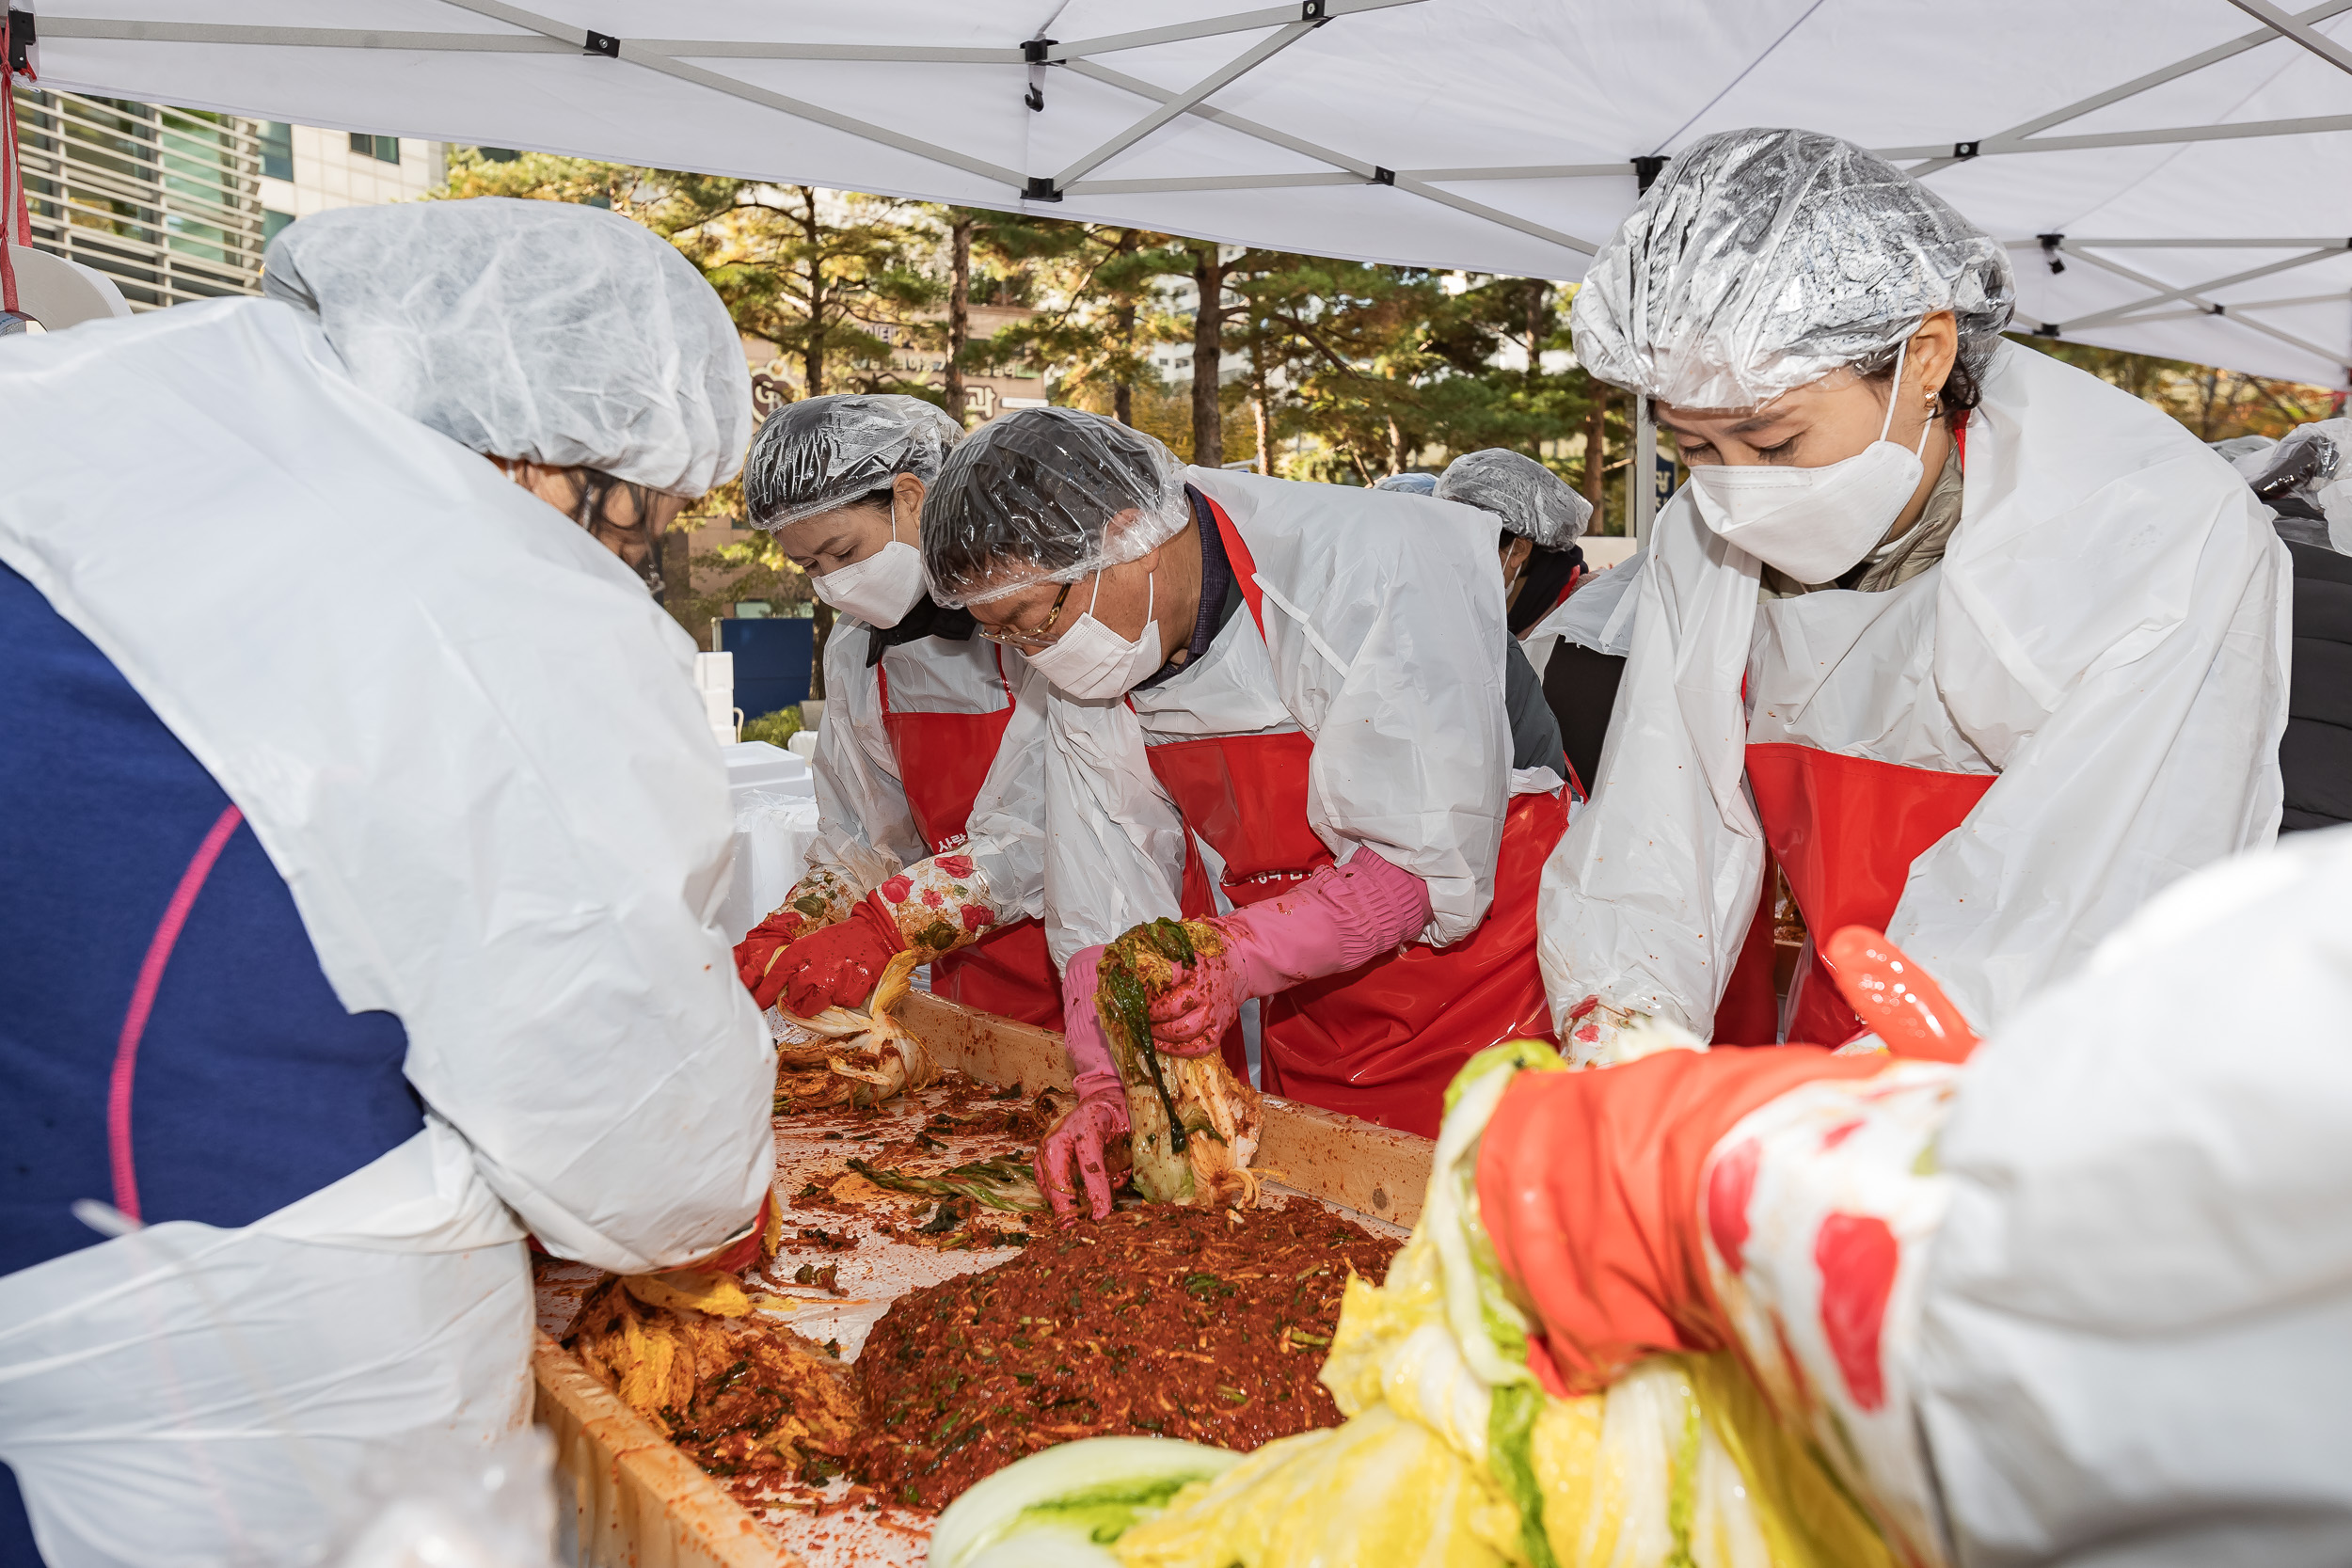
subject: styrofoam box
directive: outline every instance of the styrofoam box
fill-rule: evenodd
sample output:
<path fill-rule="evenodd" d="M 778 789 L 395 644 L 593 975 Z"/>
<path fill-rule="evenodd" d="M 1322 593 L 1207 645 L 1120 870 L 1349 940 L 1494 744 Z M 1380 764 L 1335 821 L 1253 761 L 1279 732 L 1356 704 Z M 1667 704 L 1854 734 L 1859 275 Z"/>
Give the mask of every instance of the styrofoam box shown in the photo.
<path fill-rule="evenodd" d="M 814 777 L 808 762 L 783 749 L 760 740 L 727 745 L 722 748 L 732 794 L 739 803 L 749 794 L 761 793 L 815 797 Z"/>

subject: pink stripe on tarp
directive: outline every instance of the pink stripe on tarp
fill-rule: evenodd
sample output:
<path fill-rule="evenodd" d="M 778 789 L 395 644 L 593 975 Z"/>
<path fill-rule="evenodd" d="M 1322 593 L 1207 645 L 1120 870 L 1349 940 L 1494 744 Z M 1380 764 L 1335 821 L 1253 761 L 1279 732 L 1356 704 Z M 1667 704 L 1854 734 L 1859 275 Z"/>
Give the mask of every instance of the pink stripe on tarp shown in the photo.
<path fill-rule="evenodd" d="M 108 1097 L 108 1141 L 116 1209 L 135 1223 L 142 1220 L 131 1143 L 132 1096 L 137 1051 L 164 973 L 192 907 L 231 834 L 243 820 L 241 810 L 232 803 L 217 818 L 186 867 L 151 940 L 139 973 L 119 1040 Z"/>

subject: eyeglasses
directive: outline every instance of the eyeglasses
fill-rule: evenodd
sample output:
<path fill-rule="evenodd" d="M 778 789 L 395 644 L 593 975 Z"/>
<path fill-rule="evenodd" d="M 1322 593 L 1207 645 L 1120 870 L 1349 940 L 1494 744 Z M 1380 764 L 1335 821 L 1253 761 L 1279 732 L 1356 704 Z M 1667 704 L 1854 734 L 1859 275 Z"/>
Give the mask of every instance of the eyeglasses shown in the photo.
<path fill-rule="evenodd" d="M 1050 634 L 1074 585 L 1074 580 L 1064 584 L 1055 600 L 1045 620 L 1033 629 L 1024 629 L 1009 626 L 1000 626 L 982 625 L 977 627 L 979 636 L 994 642 L 1030 648 L 1041 648 L 1049 644 L 1053 640 Z"/>

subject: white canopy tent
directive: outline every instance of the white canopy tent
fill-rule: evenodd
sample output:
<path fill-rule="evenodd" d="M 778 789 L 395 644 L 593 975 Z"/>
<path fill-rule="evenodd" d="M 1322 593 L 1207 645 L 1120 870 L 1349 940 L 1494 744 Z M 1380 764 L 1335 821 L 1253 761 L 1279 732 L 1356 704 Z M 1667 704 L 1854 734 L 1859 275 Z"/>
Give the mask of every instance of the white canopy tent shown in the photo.
<path fill-rule="evenodd" d="M 542 0 L 544 11 L 481 0 L 38 0 L 38 67 L 46 85 L 274 119 L 1050 214 L 1344 258 L 1574 279 L 1638 194 L 1640 170 L 1708 133 L 1749 124 L 1800 125 L 1843 135 L 1907 165 L 2018 253 L 2022 329 L 2337 388 L 2352 371 L 2352 0 L 2329 0 L 2292 16 L 2266 0 L 1307 0 L 1235 12 L 1232 0 L 674 0 L 634 8 L 604 0 Z"/>

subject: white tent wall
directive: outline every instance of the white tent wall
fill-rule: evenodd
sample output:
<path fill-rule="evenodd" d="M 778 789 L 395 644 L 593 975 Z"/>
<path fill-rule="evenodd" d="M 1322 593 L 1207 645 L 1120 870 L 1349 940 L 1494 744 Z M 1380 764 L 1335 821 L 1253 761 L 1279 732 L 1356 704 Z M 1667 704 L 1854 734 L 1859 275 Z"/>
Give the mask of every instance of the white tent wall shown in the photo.
<path fill-rule="evenodd" d="M 2266 0 L 1304 0 L 1251 10 L 1223 0 L 866 0 L 860 3 L 549 0 L 534 11 L 485 0 L 38 0 L 39 68 L 50 86 L 267 118 L 1033 212 L 1345 258 L 1574 280 L 1638 194 L 1634 163 L 1738 125 L 1799 125 L 1836 133 L 1895 156 L 2016 250 L 2023 331 L 2051 323 L 2065 339 L 2341 388 L 2352 356 L 2352 0 L 2285 13 Z"/>

